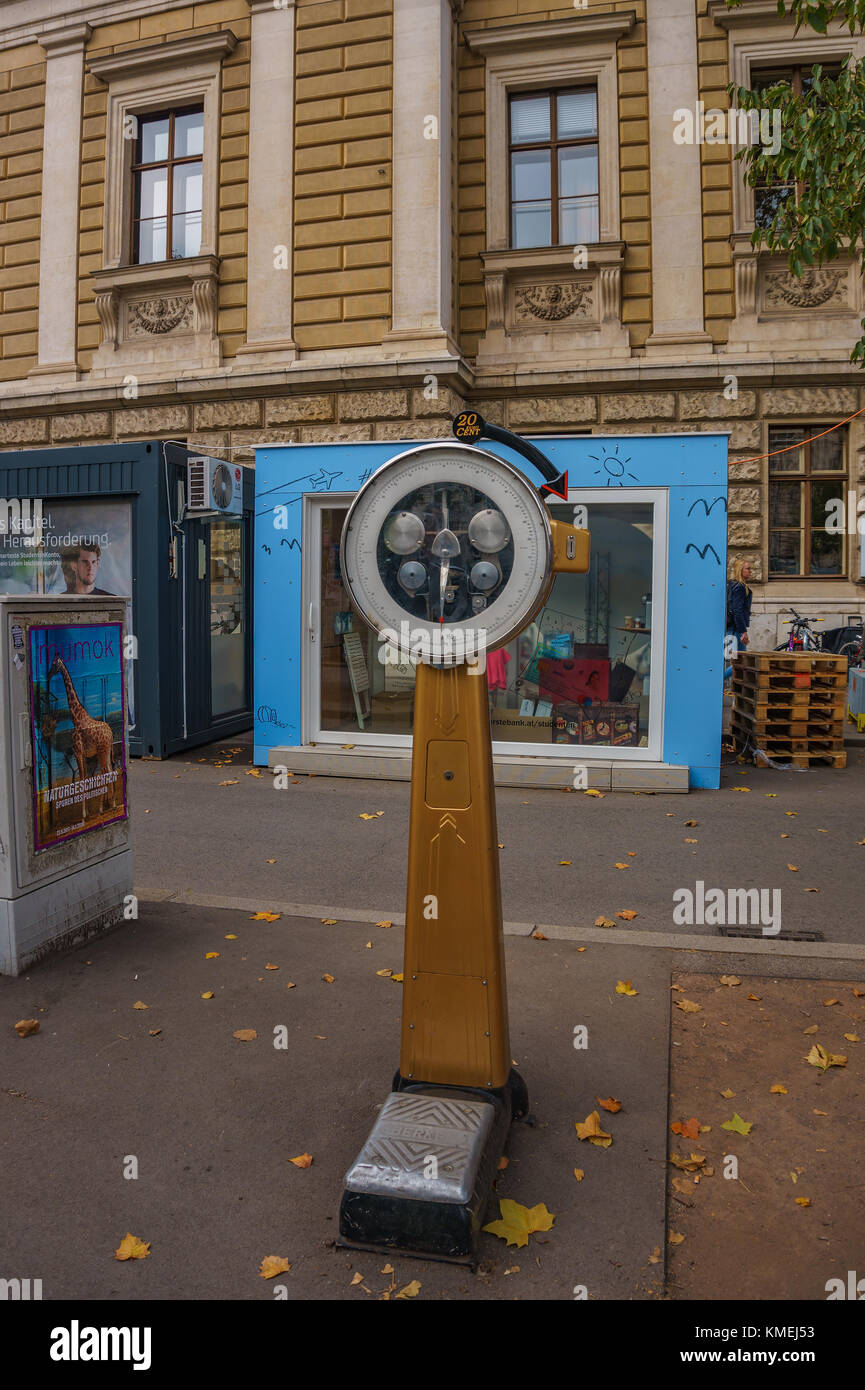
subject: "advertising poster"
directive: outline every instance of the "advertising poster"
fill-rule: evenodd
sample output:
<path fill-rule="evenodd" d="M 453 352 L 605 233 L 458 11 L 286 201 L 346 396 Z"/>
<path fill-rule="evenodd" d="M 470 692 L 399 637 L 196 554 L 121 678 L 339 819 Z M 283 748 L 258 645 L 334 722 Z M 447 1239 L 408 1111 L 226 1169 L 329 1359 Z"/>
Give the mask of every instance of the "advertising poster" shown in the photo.
<path fill-rule="evenodd" d="M 132 590 L 131 510 L 129 501 L 87 500 L 60 501 L 46 498 L 36 507 L 28 503 L 29 529 L 6 522 L 0 525 L 0 592 L 15 594 L 49 593 L 87 595 L 130 595 Z"/>
<path fill-rule="evenodd" d="M 124 699 L 122 629 L 121 623 L 31 627 L 30 631 L 30 705 L 33 765 L 35 847 L 37 851 L 127 817 L 123 725 Z"/>

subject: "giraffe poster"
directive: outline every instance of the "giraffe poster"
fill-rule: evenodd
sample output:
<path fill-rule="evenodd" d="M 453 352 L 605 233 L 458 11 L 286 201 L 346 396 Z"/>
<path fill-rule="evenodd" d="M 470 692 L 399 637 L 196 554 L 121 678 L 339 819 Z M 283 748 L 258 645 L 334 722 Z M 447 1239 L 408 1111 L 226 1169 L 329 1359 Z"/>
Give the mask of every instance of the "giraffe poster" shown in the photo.
<path fill-rule="evenodd" d="M 34 798 L 34 846 L 37 851 L 127 817 L 123 711 L 124 700 L 122 624 L 105 623 L 30 628 L 30 687 Z"/>

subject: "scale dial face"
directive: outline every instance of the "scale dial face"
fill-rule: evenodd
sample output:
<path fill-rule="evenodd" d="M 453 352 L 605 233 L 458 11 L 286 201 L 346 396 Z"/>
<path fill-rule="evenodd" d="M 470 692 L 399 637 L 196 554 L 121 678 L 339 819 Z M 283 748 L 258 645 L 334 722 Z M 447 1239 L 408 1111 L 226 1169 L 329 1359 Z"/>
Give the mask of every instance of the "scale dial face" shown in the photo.
<path fill-rule="evenodd" d="M 455 443 L 439 442 L 407 451 L 379 468 L 355 497 L 344 524 L 341 549 L 342 573 L 351 598 L 360 615 L 376 630 L 391 629 L 401 634 L 405 622 L 413 633 L 428 635 L 433 645 L 444 629 L 482 634 L 487 650 L 503 645 L 521 631 L 542 607 L 552 580 L 552 543 L 548 514 L 536 490 L 516 468 L 491 453 Z M 437 657 L 436 664 L 455 664 Z"/>

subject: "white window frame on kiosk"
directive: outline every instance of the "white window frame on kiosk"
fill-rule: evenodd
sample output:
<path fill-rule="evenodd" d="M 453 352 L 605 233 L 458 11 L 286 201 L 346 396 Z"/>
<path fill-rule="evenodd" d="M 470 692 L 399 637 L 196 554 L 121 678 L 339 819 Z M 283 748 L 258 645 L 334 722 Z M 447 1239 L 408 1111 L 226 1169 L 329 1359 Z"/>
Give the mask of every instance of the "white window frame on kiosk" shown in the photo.
<path fill-rule="evenodd" d="M 493 741 L 493 755 L 560 758 L 565 764 L 577 757 L 582 761 L 663 761 L 663 746 L 668 558 L 668 490 L 664 488 L 569 488 L 568 507 L 583 504 L 590 509 L 586 525 L 591 533 L 591 504 L 651 503 L 653 507 L 652 623 L 652 658 L 649 679 L 649 722 L 647 746 L 567 745 Z M 320 635 L 321 511 L 328 508 L 348 508 L 356 495 L 352 492 L 303 495 L 301 689 L 302 693 L 301 744 L 344 745 L 349 737 L 354 746 L 412 748 L 411 734 L 379 734 L 357 731 L 324 730 L 321 726 L 321 671 L 318 647 Z M 565 505 L 560 499 L 549 498 L 551 505 Z"/>

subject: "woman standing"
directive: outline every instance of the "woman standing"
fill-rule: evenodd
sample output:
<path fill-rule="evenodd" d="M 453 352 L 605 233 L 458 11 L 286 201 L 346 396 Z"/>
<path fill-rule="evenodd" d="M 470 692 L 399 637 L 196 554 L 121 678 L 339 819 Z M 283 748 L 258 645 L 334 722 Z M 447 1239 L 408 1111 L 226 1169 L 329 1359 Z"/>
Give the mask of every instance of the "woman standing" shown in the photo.
<path fill-rule="evenodd" d="M 753 575 L 749 560 L 738 559 L 733 563 L 732 575 L 727 584 L 727 605 L 725 650 L 728 660 L 736 655 L 739 649 L 749 646 L 748 630 L 750 621 L 753 593 L 748 583 Z M 729 666 L 725 673 L 725 679 L 729 679 L 733 668 Z"/>

